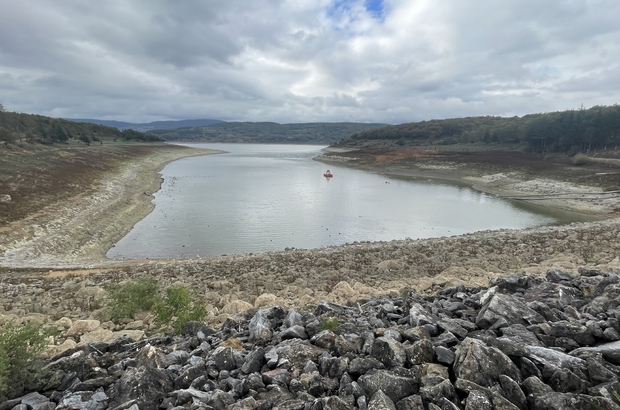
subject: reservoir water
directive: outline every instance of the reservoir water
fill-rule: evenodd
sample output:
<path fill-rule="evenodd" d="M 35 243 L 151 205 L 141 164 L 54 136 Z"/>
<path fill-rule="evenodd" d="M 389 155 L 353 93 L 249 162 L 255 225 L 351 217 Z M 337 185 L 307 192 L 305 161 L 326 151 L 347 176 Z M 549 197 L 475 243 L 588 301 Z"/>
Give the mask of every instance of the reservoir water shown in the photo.
<path fill-rule="evenodd" d="M 141 221 L 107 253 L 109 258 L 190 258 L 238 253 L 255 253 L 288 248 L 313 248 L 362 241 L 383 241 L 448 236 L 483 230 L 506 228 L 521 228 L 552 224 L 561 224 L 582 220 L 577 215 L 505 200 L 476 191 L 468 187 L 426 179 L 399 179 L 334 165 L 327 166 L 311 159 L 321 154 L 322 147 L 309 145 L 202 144 L 184 144 L 191 146 L 223 150 L 229 153 L 186 158 L 171 163 L 162 170 L 163 181 L 161 189 L 154 195 L 155 210 Z M 322 175 L 328 167 L 335 176 L 328 180 Z"/>

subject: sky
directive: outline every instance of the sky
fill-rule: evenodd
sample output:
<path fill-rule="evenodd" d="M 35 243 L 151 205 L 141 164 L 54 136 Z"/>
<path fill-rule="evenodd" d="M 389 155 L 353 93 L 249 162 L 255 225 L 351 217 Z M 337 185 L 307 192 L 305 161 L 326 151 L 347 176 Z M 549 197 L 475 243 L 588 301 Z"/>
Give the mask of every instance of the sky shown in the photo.
<path fill-rule="evenodd" d="M 109 0 L 98 2 L 80 0 L 0 0 L 0 102 L 6 110 L 65 118 L 91 118 L 137 122 L 206 118 L 229 121 L 326 122 L 342 121 L 396 123 L 480 115 L 514 116 L 620 103 L 620 0 L 607 0 Z"/>

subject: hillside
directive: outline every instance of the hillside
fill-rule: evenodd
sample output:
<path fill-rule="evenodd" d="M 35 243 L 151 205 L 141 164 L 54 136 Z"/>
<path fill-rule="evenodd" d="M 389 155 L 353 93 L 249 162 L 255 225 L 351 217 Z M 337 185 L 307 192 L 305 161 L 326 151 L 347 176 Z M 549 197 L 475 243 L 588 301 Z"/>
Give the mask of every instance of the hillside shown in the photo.
<path fill-rule="evenodd" d="M 540 114 L 533 114 L 520 117 L 472 117 L 424 121 L 390 126 L 358 132 L 341 141 L 336 145 L 345 147 L 384 148 L 396 148 L 417 146 L 462 144 L 477 143 L 510 145 L 515 148 L 533 152 L 562 152 L 567 153 L 588 152 L 592 150 L 602 150 L 620 145 L 620 106 L 596 106 L 592 108 Z"/>
<path fill-rule="evenodd" d="M 68 121 L 81 122 L 85 122 L 119 128 L 119 130 L 131 129 L 142 132 L 154 130 L 174 129 L 178 128 L 204 126 L 224 122 L 220 120 L 208 119 L 196 119 L 172 121 L 158 121 L 146 123 L 134 123 L 110 120 L 88 119 L 71 119 Z"/>
<path fill-rule="evenodd" d="M 158 137 L 131 130 L 120 131 L 119 129 L 102 125 L 83 122 L 77 122 L 31 114 L 12 113 L 0 111 L 0 142 L 4 143 L 7 147 L 12 144 L 22 146 L 26 144 L 32 145 L 36 143 L 50 145 L 56 143 L 66 143 L 73 140 L 87 144 L 100 143 L 105 139 L 114 140 L 162 141 Z"/>
<path fill-rule="evenodd" d="M 386 124 L 366 123 L 351 123 L 347 122 L 337 123 L 315 123 L 281 124 L 270 122 L 224 122 L 207 126 L 182 128 L 174 130 L 165 130 L 149 131 L 150 134 L 163 138 L 168 141 L 219 142 L 252 143 L 293 143 L 330 144 L 341 140 L 352 134 L 384 126 Z"/>

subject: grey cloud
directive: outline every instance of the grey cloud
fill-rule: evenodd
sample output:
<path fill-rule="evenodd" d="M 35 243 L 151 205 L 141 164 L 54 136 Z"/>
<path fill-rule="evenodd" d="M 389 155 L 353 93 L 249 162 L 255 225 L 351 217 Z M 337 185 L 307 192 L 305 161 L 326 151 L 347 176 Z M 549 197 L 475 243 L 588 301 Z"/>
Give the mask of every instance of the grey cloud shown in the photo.
<path fill-rule="evenodd" d="M 204 117 L 227 119 L 290 122 L 319 121 L 372 121 L 399 122 L 470 115 L 510 115 L 557 110 L 617 102 L 620 92 L 620 28 L 615 20 L 620 13 L 620 3 L 610 0 L 566 0 L 545 3 L 538 0 L 413 2 L 409 0 L 384 0 L 384 11 L 380 18 L 366 11 L 363 0 L 346 0 L 346 7 L 334 7 L 334 0 L 300 1 L 267 0 L 256 3 L 238 0 L 214 1 L 131 0 L 120 2 L 85 3 L 77 0 L 50 3 L 31 0 L 16 2 L 0 0 L 0 92 L 6 109 L 70 117 L 98 117 L 134 121 Z"/>

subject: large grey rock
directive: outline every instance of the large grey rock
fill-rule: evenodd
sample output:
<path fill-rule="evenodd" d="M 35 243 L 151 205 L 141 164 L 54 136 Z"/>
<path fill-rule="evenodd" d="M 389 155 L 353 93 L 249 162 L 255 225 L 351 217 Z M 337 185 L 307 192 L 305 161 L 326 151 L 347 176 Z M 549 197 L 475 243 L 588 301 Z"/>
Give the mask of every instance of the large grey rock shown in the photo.
<path fill-rule="evenodd" d="M 293 339 L 297 338 L 298 339 L 304 339 L 302 340 L 308 339 L 308 335 L 304 327 L 300 325 L 294 325 L 278 333 L 281 340 Z"/>
<path fill-rule="evenodd" d="M 569 393 L 583 393 L 587 387 L 587 383 L 579 377 L 574 373 L 568 369 L 557 369 L 552 375 L 548 382 L 549 386 L 556 392 Z"/>
<path fill-rule="evenodd" d="M 349 366 L 348 372 L 352 375 L 357 377 L 366 373 L 372 369 L 384 369 L 385 367 L 382 362 L 381 362 L 375 358 L 368 356 L 363 356 L 361 357 L 357 357 L 350 361 Z"/>
<path fill-rule="evenodd" d="M 476 339 L 466 338 L 457 348 L 454 366 L 454 371 L 456 376 L 473 382 L 485 387 L 489 387 L 499 382 L 499 375 L 504 374 L 510 377 L 517 382 L 521 382 L 521 375 L 519 370 L 513 362 L 503 353 L 499 349 L 487 346 L 484 342 Z"/>
<path fill-rule="evenodd" d="M 488 301 L 479 312 L 476 318 L 476 324 L 481 328 L 485 329 L 493 326 L 496 322 L 501 321 L 505 322 L 507 326 L 515 324 L 520 324 L 527 325 L 544 322 L 545 319 L 537 312 L 531 309 L 521 300 L 510 295 L 502 294 L 495 294 L 490 297 Z"/>
<path fill-rule="evenodd" d="M 303 317 L 298 312 L 293 309 L 290 309 L 285 320 L 284 321 L 284 327 L 289 328 L 293 326 L 302 326 L 303 328 L 304 324 Z"/>
<path fill-rule="evenodd" d="M 466 400 L 465 410 L 493 410 L 493 406 L 491 402 L 487 397 L 487 395 L 482 392 L 478 390 L 474 390 L 469 393 Z"/>
<path fill-rule="evenodd" d="M 505 398 L 522 410 L 527 410 L 527 402 L 526 397 L 519 384 L 509 377 L 505 375 L 500 375 L 499 378 L 501 389 Z"/>
<path fill-rule="evenodd" d="M 615 410 L 618 408 L 609 400 L 602 397 L 597 397 L 579 394 L 563 393 L 548 393 L 543 395 L 533 395 L 528 398 L 528 402 L 531 410 Z"/>
<path fill-rule="evenodd" d="M 582 346 L 588 346 L 594 344 L 595 340 L 589 328 L 581 324 L 563 320 L 551 323 L 549 323 L 550 329 L 550 335 L 557 338 L 562 337 L 566 337 L 576 342 Z"/>
<path fill-rule="evenodd" d="M 478 392 L 484 394 L 489 402 L 492 404 L 494 410 L 519 410 L 519 408 L 503 396 L 494 388 L 487 388 L 479 385 L 471 381 L 463 379 L 456 379 L 455 386 L 456 390 L 470 394 L 473 392 Z"/>
<path fill-rule="evenodd" d="M 260 371 L 261 367 L 265 362 L 265 351 L 262 347 L 258 347 L 252 351 L 247 355 L 246 355 L 244 363 L 241 368 L 241 371 L 248 374 Z"/>
<path fill-rule="evenodd" d="M 292 368 L 303 369 L 306 364 L 309 360 L 316 362 L 318 359 L 326 350 L 313 345 L 307 341 L 303 341 L 299 339 L 291 339 L 279 343 L 275 349 L 275 352 L 280 359 L 287 359 Z"/>
<path fill-rule="evenodd" d="M 415 379 L 396 375 L 392 372 L 385 370 L 371 370 L 359 378 L 357 382 L 365 392 L 367 397 L 372 397 L 377 391 L 382 390 L 393 402 L 397 402 L 403 398 L 418 392 L 419 380 Z"/>
<path fill-rule="evenodd" d="M 259 309 L 250 321 L 249 326 L 249 333 L 250 331 L 249 340 L 252 341 L 263 341 L 270 340 L 273 334 L 272 329 L 272 324 L 271 320 L 267 316 L 267 312 L 263 309 Z"/>
<path fill-rule="evenodd" d="M 560 368 L 585 368 L 586 364 L 584 360 L 577 357 L 560 352 L 559 351 L 547 348 L 535 346 L 525 346 L 525 357 L 535 362 L 541 363 L 546 366 L 552 366 Z"/>
<path fill-rule="evenodd" d="M 229 371 L 237 368 L 237 365 L 233 350 L 231 347 L 220 346 L 212 352 L 210 356 L 212 360 L 214 360 L 217 368 L 220 370 L 225 370 Z"/>
<path fill-rule="evenodd" d="M 320 407 L 313 407 L 313 408 L 324 410 L 355 410 L 355 407 L 350 404 L 346 402 L 341 398 L 337 396 L 332 396 L 319 399 L 319 403 Z"/>
<path fill-rule="evenodd" d="M 580 290 L 568 285 L 557 283 L 545 282 L 540 285 L 530 289 L 528 289 L 524 296 L 524 300 L 527 302 L 539 302 L 543 303 L 549 307 L 558 309 L 562 311 L 569 306 L 573 306 L 579 308 L 584 305 L 583 294 Z"/>
<path fill-rule="evenodd" d="M 194 366 L 189 366 L 185 368 L 180 372 L 179 376 L 175 378 L 173 382 L 175 389 L 185 389 L 191 386 L 194 380 L 203 375 L 206 375 L 206 369 L 203 362 L 201 364 Z"/>
<path fill-rule="evenodd" d="M 556 283 L 564 282 L 573 280 L 576 276 L 570 273 L 559 268 L 553 268 L 547 272 L 546 277 L 547 281 L 551 282 Z"/>
<path fill-rule="evenodd" d="M 620 341 L 615 341 L 617 342 L 606 343 L 598 346 L 584 347 L 575 350 L 571 352 L 571 356 L 576 356 L 584 352 L 590 352 L 599 353 L 608 361 L 614 364 L 620 365 Z"/>
<path fill-rule="evenodd" d="M 56 407 L 47 397 L 37 392 L 33 392 L 26 395 L 21 398 L 21 404 L 24 405 L 33 410 L 50 410 Z M 105 408 L 105 406 L 99 407 L 99 410 Z M 105 394 L 103 395 L 107 401 Z"/>
<path fill-rule="evenodd" d="M 368 410 L 396 410 L 395 404 L 383 391 L 379 390 L 372 396 L 368 404 Z"/>
<path fill-rule="evenodd" d="M 166 393 L 173 390 L 173 384 L 170 375 L 164 370 L 147 367 L 132 368 L 125 369 L 124 375 L 115 383 L 113 397 L 109 404 L 112 408 L 133 400 L 141 408 L 157 408 L 161 400 L 165 397 Z"/>
<path fill-rule="evenodd" d="M 417 395 L 412 395 L 407 397 L 406 397 L 396 403 L 396 410 L 424 410 L 423 402 L 421 396 Z"/>
<path fill-rule="evenodd" d="M 414 365 L 418 365 L 424 363 L 432 363 L 435 353 L 435 348 L 433 344 L 430 340 L 424 339 L 414 342 L 412 345 L 405 348 L 406 353 L 406 357 L 409 364 Z"/>
<path fill-rule="evenodd" d="M 522 386 L 523 390 L 526 395 L 542 395 L 553 392 L 553 389 L 549 386 L 543 383 L 539 377 L 534 376 L 530 376 L 523 381 Z"/>
<path fill-rule="evenodd" d="M 424 402 L 429 403 L 441 404 L 441 399 L 445 398 L 451 402 L 458 402 L 458 398 L 455 389 L 453 385 L 450 381 L 446 379 L 440 383 L 432 386 L 424 387 L 420 388 L 420 396 L 422 397 Z"/>
<path fill-rule="evenodd" d="M 402 344 L 392 338 L 380 337 L 375 340 L 372 346 L 371 356 L 382 362 L 387 368 L 390 368 L 404 365 L 407 359 L 407 354 Z"/>
<path fill-rule="evenodd" d="M 410 309 L 409 316 L 409 321 L 411 326 L 415 327 L 422 326 L 428 324 L 435 323 L 435 319 L 420 303 L 414 303 Z"/>
<path fill-rule="evenodd" d="M 102 410 L 107 408 L 107 396 L 102 392 L 87 392 L 83 391 L 79 392 L 71 392 L 67 391 L 65 395 L 60 400 L 57 407 L 55 406 L 51 407 L 52 409 L 56 408 L 63 409 L 96 410 Z M 38 410 L 41 408 L 35 407 L 29 407 L 34 410 Z"/>

